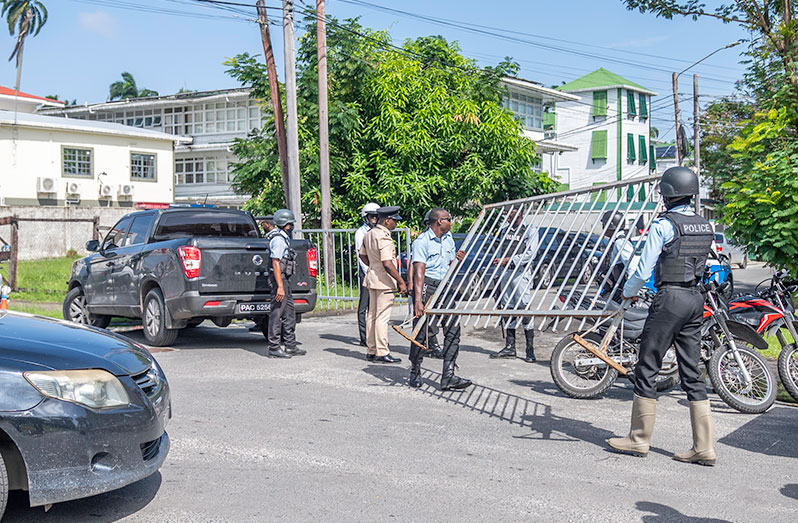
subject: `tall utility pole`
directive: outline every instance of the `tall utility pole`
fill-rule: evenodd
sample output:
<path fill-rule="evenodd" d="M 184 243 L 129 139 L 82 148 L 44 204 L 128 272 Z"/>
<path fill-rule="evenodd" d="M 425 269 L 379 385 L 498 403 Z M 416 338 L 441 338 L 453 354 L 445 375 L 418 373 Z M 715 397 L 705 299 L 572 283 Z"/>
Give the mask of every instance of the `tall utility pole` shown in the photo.
<path fill-rule="evenodd" d="M 700 135 L 699 112 L 698 79 L 698 75 L 693 74 L 693 97 L 694 127 L 693 131 L 694 135 L 694 159 L 695 171 L 700 183 L 701 178 L 700 163 Z M 700 215 L 700 194 L 695 197 L 695 211 L 697 215 Z"/>
<path fill-rule="evenodd" d="M 269 22 L 264 0 L 257 0 L 258 21 L 260 28 L 268 76 L 270 95 L 275 124 L 276 135 L 278 144 L 278 152 L 280 163 L 284 194 L 287 205 L 289 201 L 289 189 L 290 183 L 287 158 L 285 123 L 276 68 L 270 35 Z"/>
<path fill-rule="evenodd" d="M 289 178 L 289 190 L 288 207 L 295 215 L 297 229 L 302 229 L 301 192 L 299 158 L 298 132 L 297 95 L 293 14 L 293 0 L 283 0 L 283 25 L 285 68 L 287 149 L 287 154 Z"/>
<path fill-rule="evenodd" d="M 676 153 L 677 165 L 681 166 L 683 162 L 682 152 L 683 148 L 683 144 L 681 128 L 679 103 L 678 94 L 678 76 L 676 72 L 673 72 L 672 76 L 673 88 L 673 94 L 675 114 Z"/>
<path fill-rule="evenodd" d="M 330 174 L 329 149 L 328 104 L 327 69 L 327 56 L 325 0 L 317 0 L 317 36 L 319 124 L 320 174 L 321 209 L 321 227 L 328 230 L 332 228 L 331 217 Z M 332 254 L 333 250 L 331 233 L 324 233 L 324 266 L 325 280 L 329 289 L 334 279 L 335 265 Z"/>

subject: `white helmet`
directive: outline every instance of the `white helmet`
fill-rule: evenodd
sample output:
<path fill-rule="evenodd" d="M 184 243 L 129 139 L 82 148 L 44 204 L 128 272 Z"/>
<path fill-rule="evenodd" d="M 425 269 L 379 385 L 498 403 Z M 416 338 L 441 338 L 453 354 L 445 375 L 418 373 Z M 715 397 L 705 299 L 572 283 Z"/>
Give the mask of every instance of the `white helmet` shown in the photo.
<path fill-rule="evenodd" d="M 370 202 L 363 206 L 361 213 L 361 215 L 364 219 L 368 214 L 377 214 L 377 211 L 380 207 L 380 205 L 376 203 Z"/>

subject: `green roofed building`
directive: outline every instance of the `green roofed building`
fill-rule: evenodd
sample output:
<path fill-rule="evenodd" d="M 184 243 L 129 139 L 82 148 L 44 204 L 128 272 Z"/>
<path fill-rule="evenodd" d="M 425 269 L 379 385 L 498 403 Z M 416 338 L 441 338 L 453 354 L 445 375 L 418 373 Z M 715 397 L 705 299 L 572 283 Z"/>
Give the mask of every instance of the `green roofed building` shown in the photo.
<path fill-rule="evenodd" d="M 601 67 L 582 77 L 558 87 L 557 90 L 577 96 L 578 100 L 558 102 L 556 108 L 557 142 L 575 147 L 576 151 L 568 151 L 561 154 L 556 175 L 572 189 L 648 175 L 657 168 L 651 160 L 655 155 L 650 142 L 650 126 L 651 100 L 657 93 Z"/>

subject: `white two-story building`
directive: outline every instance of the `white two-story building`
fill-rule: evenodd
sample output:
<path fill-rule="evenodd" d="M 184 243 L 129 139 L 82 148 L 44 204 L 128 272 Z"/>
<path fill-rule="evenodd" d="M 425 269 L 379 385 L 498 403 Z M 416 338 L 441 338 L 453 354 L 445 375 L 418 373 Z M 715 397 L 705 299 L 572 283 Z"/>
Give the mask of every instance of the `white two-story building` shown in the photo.
<path fill-rule="evenodd" d="M 572 95 L 577 99 L 556 103 L 557 141 L 573 148 L 561 155 L 556 173 L 562 183 L 572 189 L 581 188 L 648 175 L 654 168 L 654 153 L 650 138 L 650 110 L 652 97 L 657 93 L 605 69 L 601 68 L 578 79 L 558 87 L 558 91 Z"/>

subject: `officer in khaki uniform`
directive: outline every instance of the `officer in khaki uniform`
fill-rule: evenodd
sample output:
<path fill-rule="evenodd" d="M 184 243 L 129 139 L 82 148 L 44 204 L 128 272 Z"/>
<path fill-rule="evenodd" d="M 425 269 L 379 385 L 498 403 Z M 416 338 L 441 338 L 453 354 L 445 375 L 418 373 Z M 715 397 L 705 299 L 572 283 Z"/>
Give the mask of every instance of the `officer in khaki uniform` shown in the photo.
<path fill-rule="evenodd" d="M 392 356 L 388 344 L 388 325 L 395 291 L 398 287 L 400 294 L 406 294 L 406 285 L 398 272 L 396 250 L 390 231 L 395 229 L 398 221 L 402 219 L 399 214 L 400 208 L 396 206 L 379 207 L 377 225 L 365 234 L 359 253 L 359 258 L 368 268 L 363 284 L 369 291 L 369 306 L 367 320 L 367 360 L 382 363 L 397 363 L 401 360 Z"/>

